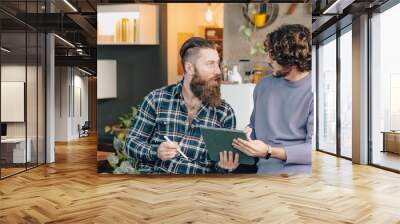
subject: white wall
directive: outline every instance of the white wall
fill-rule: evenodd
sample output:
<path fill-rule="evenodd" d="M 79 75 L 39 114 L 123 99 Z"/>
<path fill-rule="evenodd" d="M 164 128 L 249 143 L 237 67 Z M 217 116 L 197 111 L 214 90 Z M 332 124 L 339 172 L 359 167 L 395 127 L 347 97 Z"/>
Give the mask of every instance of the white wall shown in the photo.
<path fill-rule="evenodd" d="M 55 124 L 56 126 L 55 141 L 68 141 L 79 138 L 78 128 L 78 124 L 82 126 L 88 119 L 88 78 L 83 76 L 83 73 L 74 68 L 68 67 L 56 67 L 56 76 L 55 107 Z M 81 105 L 82 112 L 80 114 L 79 105 Z M 81 102 L 79 102 L 79 98 L 80 98 Z"/>
<path fill-rule="evenodd" d="M 69 78 L 68 73 L 68 67 L 56 67 L 55 70 L 55 127 L 55 141 L 68 141 L 68 118 L 69 114 L 68 109 L 68 102 L 69 98 L 68 93 Z"/>
<path fill-rule="evenodd" d="M 78 128 L 77 130 L 78 123 L 81 127 L 83 125 L 85 121 L 88 121 L 88 104 L 89 106 L 88 97 L 88 80 L 87 76 L 83 77 L 80 73 L 76 74 L 76 69 L 75 71 L 74 80 L 75 92 L 73 92 L 74 96 L 71 97 L 73 97 L 75 102 L 74 101 L 75 106 L 74 107 L 75 113 L 73 113 L 72 126 L 71 134 L 73 138 L 77 138 L 79 137 Z M 80 93 L 77 92 L 77 90 L 80 90 Z M 81 107 L 80 109 L 79 107 L 79 103 Z M 80 94 L 80 100 L 79 98 L 79 93 Z M 78 110 L 81 109 L 81 112 Z M 77 101 L 81 101 L 80 103 Z"/>

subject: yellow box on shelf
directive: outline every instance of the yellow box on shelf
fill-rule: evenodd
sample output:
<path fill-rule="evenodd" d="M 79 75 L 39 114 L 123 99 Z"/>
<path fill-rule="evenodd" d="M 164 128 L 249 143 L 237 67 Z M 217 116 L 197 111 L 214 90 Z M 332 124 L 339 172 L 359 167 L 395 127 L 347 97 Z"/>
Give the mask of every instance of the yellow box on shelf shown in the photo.
<path fill-rule="evenodd" d="M 120 43 L 135 43 L 137 38 L 137 34 L 136 19 L 133 19 L 123 18 L 118 21 L 117 21 L 115 33 L 116 33 L 115 38 L 115 42 Z"/>

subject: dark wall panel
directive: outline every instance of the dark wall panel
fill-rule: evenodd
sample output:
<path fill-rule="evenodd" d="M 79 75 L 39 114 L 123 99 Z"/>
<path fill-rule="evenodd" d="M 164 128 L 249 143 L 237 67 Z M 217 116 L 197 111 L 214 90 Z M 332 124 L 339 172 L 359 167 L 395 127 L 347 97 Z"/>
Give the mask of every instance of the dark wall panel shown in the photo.
<path fill-rule="evenodd" d="M 160 45 L 136 45 L 114 46 L 98 46 L 97 55 L 97 59 L 112 59 L 117 60 L 117 99 L 108 99 L 98 100 L 97 107 L 97 125 L 99 150 L 103 150 L 109 147 L 112 142 L 112 136 L 105 135 L 104 130 L 104 126 L 116 123 L 118 118 L 121 114 L 129 111 L 131 106 L 136 106 L 142 101 L 143 97 L 153 90 L 161 87 L 167 84 L 167 69 L 166 60 L 167 34 L 165 28 L 167 24 L 166 17 L 166 6 L 160 5 Z"/>

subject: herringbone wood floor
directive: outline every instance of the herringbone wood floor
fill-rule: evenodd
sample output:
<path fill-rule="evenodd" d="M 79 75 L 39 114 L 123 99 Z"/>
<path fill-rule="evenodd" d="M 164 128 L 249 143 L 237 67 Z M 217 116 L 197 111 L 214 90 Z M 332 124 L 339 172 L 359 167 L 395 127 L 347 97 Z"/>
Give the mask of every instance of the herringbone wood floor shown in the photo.
<path fill-rule="evenodd" d="M 56 163 L 40 167 L 7 179 L 0 181 L 0 223 L 179 223 L 375 223 L 400 223 L 400 175 L 367 166 L 352 165 L 350 161 L 340 159 L 318 152 L 314 153 L 313 175 L 309 176 L 275 176 L 175 177 L 145 177 L 98 175 L 96 171 L 96 139 L 92 137 L 66 144 L 57 144 Z"/>

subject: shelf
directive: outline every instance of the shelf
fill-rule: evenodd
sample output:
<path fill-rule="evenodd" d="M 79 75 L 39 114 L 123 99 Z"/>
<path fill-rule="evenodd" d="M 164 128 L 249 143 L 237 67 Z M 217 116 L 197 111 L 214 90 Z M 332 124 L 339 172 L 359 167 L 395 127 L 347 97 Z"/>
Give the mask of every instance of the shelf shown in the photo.
<path fill-rule="evenodd" d="M 136 43 L 99 43 L 96 45 L 101 46 L 131 46 L 144 45 L 142 46 L 155 45 L 153 44 L 137 43 Z"/>
<path fill-rule="evenodd" d="M 98 31 L 97 35 L 98 45 L 159 45 L 159 9 L 157 5 L 139 4 L 114 4 L 112 5 L 99 5 L 98 8 L 97 18 L 98 22 Z"/>

